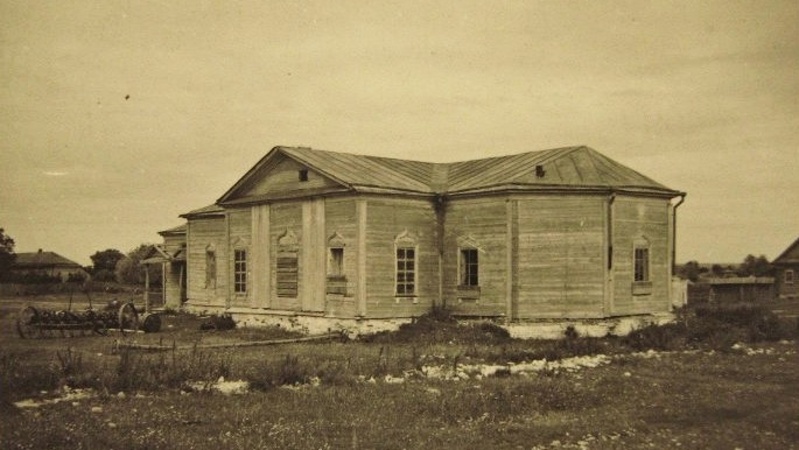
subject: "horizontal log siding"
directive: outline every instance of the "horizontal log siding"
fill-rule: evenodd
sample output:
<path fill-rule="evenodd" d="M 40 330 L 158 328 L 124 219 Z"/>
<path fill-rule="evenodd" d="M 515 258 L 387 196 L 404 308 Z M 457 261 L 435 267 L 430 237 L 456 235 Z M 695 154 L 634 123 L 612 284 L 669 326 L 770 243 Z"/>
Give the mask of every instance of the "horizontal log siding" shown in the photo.
<path fill-rule="evenodd" d="M 346 294 L 326 294 L 326 314 L 330 316 L 351 318 L 356 316 L 356 305 L 355 301 L 357 269 L 357 247 L 356 243 L 357 223 L 355 198 L 328 198 L 325 202 L 325 225 L 326 247 L 329 248 L 330 238 L 337 233 L 342 237 L 344 245 L 343 256 L 343 274 L 346 278 Z"/>
<path fill-rule="evenodd" d="M 668 311 L 670 307 L 668 292 L 670 280 L 669 256 L 671 249 L 669 248 L 668 201 L 662 199 L 640 198 L 619 195 L 614 202 L 613 227 L 613 274 L 614 284 L 613 315 L 639 314 Z M 651 294 L 643 295 L 632 295 L 633 278 L 633 252 L 634 240 L 639 237 L 645 237 L 649 242 Z"/>
<path fill-rule="evenodd" d="M 334 187 L 338 187 L 337 183 L 311 170 L 308 170 L 308 181 L 299 181 L 299 171 L 306 168 L 290 158 L 283 156 L 271 167 L 264 167 L 261 172 L 265 173 L 268 172 L 268 176 L 265 176 L 259 179 L 258 183 L 248 189 L 245 188 L 245 194 L 238 198 L 268 194 L 288 194 L 301 192 L 307 190 Z"/>
<path fill-rule="evenodd" d="M 223 217 L 216 218 L 204 218 L 192 219 L 188 221 L 187 274 L 187 296 L 189 304 L 216 306 L 225 307 L 227 298 L 228 284 L 226 267 L 224 263 L 227 259 L 227 246 L 225 241 L 226 233 L 226 222 Z M 216 286 L 206 287 L 206 251 L 211 244 L 215 249 L 217 265 L 216 272 Z"/>
<path fill-rule="evenodd" d="M 603 232 L 604 198 L 599 196 L 542 195 L 518 197 L 518 291 L 517 310 L 519 319 L 560 317 L 569 318 L 601 317 L 603 313 L 604 283 Z"/>
<path fill-rule="evenodd" d="M 240 307 L 251 306 L 252 299 L 250 294 L 253 277 L 252 265 L 250 255 L 250 247 L 252 244 L 252 225 L 251 212 L 249 208 L 231 210 L 228 217 L 229 231 L 229 251 L 227 255 L 227 259 L 221 259 L 217 256 L 217 261 L 227 261 L 227 266 L 218 264 L 218 270 L 221 267 L 227 269 L 229 278 L 227 291 L 230 297 L 230 305 Z M 233 283 L 234 277 L 234 252 L 236 248 L 241 248 L 247 250 L 247 292 L 243 294 L 238 294 L 234 293 Z"/>
<path fill-rule="evenodd" d="M 270 219 L 271 247 L 271 255 L 269 259 L 271 266 L 271 308 L 279 310 L 300 310 L 300 303 L 298 298 L 277 296 L 277 290 L 276 261 L 277 253 L 281 250 L 277 240 L 285 234 L 287 230 L 293 232 L 297 238 L 298 244 L 301 244 L 302 238 L 302 201 L 288 202 L 273 203 L 271 206 Z M 298 260 L 298 268 L 302 266 L 302 261 Z M 300 257 L 299 247 L 297 257 Z"/>
<path fill-rule="evenodd" d="M 459 315 L 490 316 L 498 316 L 505 315 L 507 311 L 507 239 L 507 206 L 505 198 L 490 198 L 486 199 L 473 199 L 455 200 L 448 202 L 446 210 L 446 229 L 444 242 L 443 285 L 443 294 L 448 306 Z M 478 273 L 479 295 L 458 289 L 460 283 L 459 254 L 459 240 L 473 240 L 478 249 Z"/>
<path fill-rule="evenodd" d="M 367 203 L 367 268 L 367 294 L 366 317 L 373 318 L 407 317 L 420 315 L 428 311 L 437 299 L 439 293 L 438 264 L 438 252 L 435 239 L 436 217 L 432 202 L 428 200 L 368 198 Z M 417 239 L 416 298 L 395 297 L 395 237 L 406 231 Z"/>

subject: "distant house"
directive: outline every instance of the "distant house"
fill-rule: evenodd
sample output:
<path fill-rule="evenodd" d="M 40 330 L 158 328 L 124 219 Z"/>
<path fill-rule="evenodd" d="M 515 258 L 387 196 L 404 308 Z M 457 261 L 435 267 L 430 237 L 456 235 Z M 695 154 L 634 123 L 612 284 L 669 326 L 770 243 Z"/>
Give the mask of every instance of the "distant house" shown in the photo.
<path fill-rule="evenodd" d="M 22 277 L 26 275 L 42 275 L 50 277 L 56 277 L 66 282 L 72 276 L 89 277 L 81 265 L 54 252 L 46 251 L 40 249 L 36 252 L 22 253 L 16 253 L 16 257 L 10 271 L 16 277 Z"/>
<path fill-rule="evenodd" d="M 708 301 L 718 303 L 753 302 L 759 302 L 774 300 L 774 278 L 770 277 L 760 277 L 750 276 L 746 277 L 730 276 L 718 278 L 711 278 L 704 281 L 709 286 L 708 295 Z"/>
<path fill-rule="evenodd" d="M 799 274 L 799 238 L 772 262 L 776 269 L 776 292 L 778 297 L 782 299 L 794 299 L 799 298 L 799 280 L 796 279 Z"/>
<path fill-rule="evenodd" d="M 501 318 L 508 321 L 573 318 L 600 318 L 667 313 L 671 308 L 676 208 L 686 194 L 666 187 L 588 147 L 577 146 L 453 163 L 432 163 L 323 151 L 300 147 L 275 147 L 212 205 L 183 214 L 186 224 L 160 233 L 165 241 L 152 261 L 164 264 L 166 303 L 198 311 L 214 311 L 251 316 L 286 316 L 364 321 L 415 317 L 442 303 L 460 316 Z"/>

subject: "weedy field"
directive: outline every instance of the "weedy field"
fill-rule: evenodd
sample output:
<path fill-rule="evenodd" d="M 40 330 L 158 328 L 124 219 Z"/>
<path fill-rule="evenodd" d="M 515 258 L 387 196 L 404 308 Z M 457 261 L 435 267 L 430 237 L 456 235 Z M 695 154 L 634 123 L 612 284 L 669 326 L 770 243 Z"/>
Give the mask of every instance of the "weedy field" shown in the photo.
<path fill-rule="evenodd" d="M 164 316 L 160 333 L 36 339 L 19 339 L 14 328 L 14 316 L 22 305 L 16 301 L 0 302 L 0 448 L 204 449 L 209 448 L 337 448 L 524 448 L 617 448 L 776 449 L 799 448 L 799 365 L 796 317 L 780 318 L 766 308 L 749 305 L 693 308 L 682 312 L 675 324 L 641 329 L 626 337 L 585 338 L 571 332 L 561 341 L 516 340 L 493 322 L 459 323 L 439 309 L 394 333 L 383 333 L 351 341 L 340 339 L 259 347 L 204 348 L 204 344 L 241 343 L 298 336 L 278 328 L 201 331 L 202 318 L 181 314 Z M 120 349 L 119 342 L 171 346 L 158 352 Z M 39 306 L 64 307 L 62 298 L 43 298 Z"/>

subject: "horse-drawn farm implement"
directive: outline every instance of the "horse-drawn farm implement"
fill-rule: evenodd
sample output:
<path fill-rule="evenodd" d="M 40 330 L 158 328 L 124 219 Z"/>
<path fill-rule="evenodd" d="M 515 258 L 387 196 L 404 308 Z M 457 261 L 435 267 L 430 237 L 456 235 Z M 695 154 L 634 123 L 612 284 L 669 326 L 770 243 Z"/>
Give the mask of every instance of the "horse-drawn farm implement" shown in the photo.
<path fill-rule="evenodd" d="M 129 330 L 139 330 L 139 315 L 133 303 L 124 303 L 120 304 L 113 302 L 100 311 L 90 308 L 82 311 L 60 310 L 53 310 L 28 306 L 22 309 L 17 318 L 16 324 L 18 333 L 21 338 L 72 337 L 97 334 L 106 335 L 110 329 Z"/>

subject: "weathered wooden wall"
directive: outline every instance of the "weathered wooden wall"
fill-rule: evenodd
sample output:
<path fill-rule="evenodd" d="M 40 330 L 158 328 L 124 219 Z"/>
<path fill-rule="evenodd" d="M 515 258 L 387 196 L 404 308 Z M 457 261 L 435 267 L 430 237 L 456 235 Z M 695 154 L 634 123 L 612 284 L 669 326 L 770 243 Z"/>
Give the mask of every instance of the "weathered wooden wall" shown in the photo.
<path fill-rule="evenodd" d="M 196 218 L 188 221 L 187 234 L 187 302 L 194 306 L 206 306 L 225 307 L 228 296 L 228 283 L 226 270 L 227 250 L 226 240 L 227 234 L 226 218 L 222 217 L 214 217 L 210 218 Z M 217 276 L 215 286 L 206 287 L 205 283 L 206 275 L 206 252 L 210 244 L 215 250 L 217 265 Z"/>
<path fill-rule="evenodd" d="M 503 197 L 451 200 L 446 206 L 443 269 L 443 296 L 447 304 L 456 314 L 468 316 L 502 316 L 507 314 L 508 285 L 507 260 L 509 255 L 507 217 L 508 200 Z M 467 289 L 460 286 L 459 252 L 461 248 L 476 248 L 478 252 L 478 275 L 479 289 Z"/>
<path fill-rule="evenodd" d="M 614 202 L 612 214 L 613 219 L 612 228 L 613 261 L 612 274 L 613 281 L 611 311 L 612 315 L 640 314 L 670 311 L 669 286 L 671 279 L 671 257 L 669 219 L 669 200 L 652 198 L 625 196 L 619 195 Z M 633 295 L 633 277 L 634 243 L 636 239 L 645 239 L 649 243 L 651 292 Z"/>
<path fill-rule="evenodd" d="M 779 298 L 794 299 L 799 298 L 799 264 L 781 266 L 777 268 L 775 282 L 776 286 L 775 288 L 777 297 Z M 786 282 L 786 277 L 785 272 L 789 270 L 793 272 L 792 278 L 792 282 Z"/>
<path fill-rule="evenodd" d="M 220 259 L 217 255 L 218 265 L 217 276 L 219 277 L 219 268 L 226 272 L 224 276 L 227 280 L 226 286 L 229 299 L 229 306 L 256 306 L 250 295 L 250 287 L 252 283 L 252 265 L 250 259 L 250 248 L 252 241 L 252 222 L 251 211 L 249 207 L 230 209 L 227 216 L 228 226 L 228 250 L 226 255 L 226 259 Z M 243 249 L 247 251 L 247 282 L 248 288 L 246 293 L 235 293 L 233 284 L 234 276 L 234 250 L 238 248 Z M 219 265 L 219 261 L 225 262 Z"/>
<path fill-rule="evenodd" d="M 287 297 L 278 294 L 276 258 L 281 249 L 277 242 L 288 234 L 295 236 L 299 245 L 303 238 L 302 216 L 303 212 L 301 201 L 292 201 L 290 202 L 279 202 L 271 204 L 270 225 L 271 242 L 273 246 L 270 259 L 271 294 L 270 305 L 272 309 L 283 310 L 300 310 L 300 304 L 299 297 Z M 303 265 L 302 256 L 298 251 L 298 269 Z M 297 280 L 301 280 L 298 271 Z"/>
<path fill-rule="evenodd" d="M 325 310 L 328 315 L 338 317 L 355 317 L 357 313 L 356 308 L 358 258 L 356 201 L 354 197 L 347 197 L 343 198 L 326 198 L 325 203 L 325 241 L 323 245 L 326 251 L 330 248 L 331 240 L 337 244 L 343 244 L 343 270 L 345 291 L 341 293 L 331 293 L 327 289 L 325 294 L 326 302 Z M 319 276 L 327 276 L 327 270 Z"/>
<path fill-rule="evenodd" d="M 512 198 L 517 202 L 518 226 L 518 277 L 516 281 L 518 296 L 514 306 L 514 319 L 567 317 L 571 318 L 602 317 L 605 287 L 604 257 L 603 259 L 605 197 L 580 195 L 526 195 Z"/>
<path fill-rule="evenodd" d="M 369 197 L 366 204 L 366 316 L 371 318 L 404 317 L 419 315 L 429 310 L 439 296 L 438 253 L 435 236 L 436 216 L 433 204 L 430 200 L 418 199 Z M 395 295 L 395 239 L 404 233 L 416 240 L 417 257 L 416 278 L 416 297 L 400 297 Z"/>

